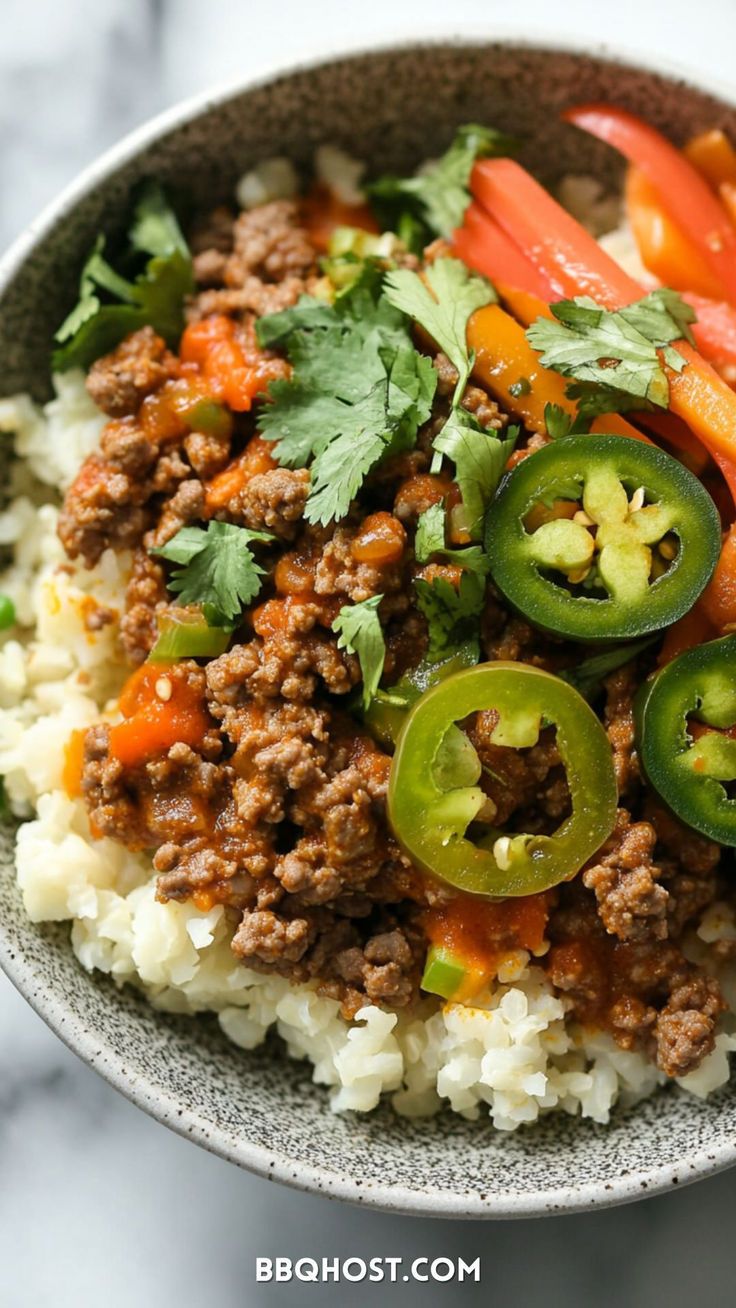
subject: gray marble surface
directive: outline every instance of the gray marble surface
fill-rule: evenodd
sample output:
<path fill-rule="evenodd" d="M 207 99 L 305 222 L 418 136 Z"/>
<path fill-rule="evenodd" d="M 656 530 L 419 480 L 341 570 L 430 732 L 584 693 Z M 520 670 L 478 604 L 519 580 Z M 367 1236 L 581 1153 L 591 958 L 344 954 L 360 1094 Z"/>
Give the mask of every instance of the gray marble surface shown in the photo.
<path fill-rule="evenodd" d="M 506 1225 L 436 1223 L 357 1210 L 279 1189 L 234 1169 L 172 1135 L 130 1106 L 64 1049 L 0 977 L 0 1308 L 126 1308 L 183 1308 L 346 1303 L 344 1288 L 255 1284 L 255 1256 L 482 1256 L 483 1280 L 475 1287 L 353 1286 L 350 1303 L 526 1305 L 543 1301 L 547 1308 L 655 1308 L 720 1308 L 733 1302 L 733 1223 L 736 1171 L 647 1203 L 606 1213 Z M 29 218 L 102 149 L 162 107 L 215 83 L 329 48 L 425 32 L 559 34 L 649 53 L 725 82 L 733 79 L 736 0 L 619 0 L 614 7 L 578 0 L 522 0 L 515 6 L 490 0 L 370 0 L 282 0 L 278 7 L 234 0 L 0 0 L 0 246 L 7 244 Z"/>

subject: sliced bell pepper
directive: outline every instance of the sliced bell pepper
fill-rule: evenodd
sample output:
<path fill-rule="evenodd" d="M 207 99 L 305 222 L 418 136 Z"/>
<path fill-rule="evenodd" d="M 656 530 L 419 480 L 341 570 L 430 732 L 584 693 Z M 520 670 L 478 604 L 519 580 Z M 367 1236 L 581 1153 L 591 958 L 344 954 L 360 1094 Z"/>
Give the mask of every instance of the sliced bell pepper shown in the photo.
<path fill-rule="evenodd" d="M 724 845 L 736 845 L 736 799 L 730 797 L 725 785 L 736 780 L 736 741 L 728 730 L 736 726 L 736 637 L 728 636 L 689 650 L 670 662 L 640 691 L 635 707 L 636 730 L 639 755 L 648 780 L 678 817 L 692 828 Z"/>
<path fill-rule="evenodd" d="M 567 296 L 590 294 L 601 306 L 615 310 L 641 297 L 641 288 L 600 247 L 594 239 L 518 164 L 504 158 L 476 163 L 471 180 L 472 190 L 510 234 L 514 232 L 525 253 L 539 266 L 550 269 L 564 280 Z M 670 386 L 670 406 L 717 459 L 724 460 L 723 470 L 736 499 L 736 395 L 719 375 L 684 341 L 677 346 L 688 365 L 679 373 L 667 372 Z"/>
<path fill-rule="evenodd" d="M 560 298 L 565 294 L 560 284 L 529 261 L 515 243 L 478 203 L 473 201 L 466 211 L 462 227 L 453 233 L 453 244 L 460 258 L 490 279 L 495 284 L 501 282 L 533 296 L 546 304 Z"/>
<path fill-rule="evenodd" d="M 610 744 L 600 722 L 583 698 L 561 679 L 530 665 L 498 660 L 459 673 L 424 693 L 408 714 L 392 763 L 388 799 L 388 816 L 395 835 L 413 863 L 451 886 L 484 897 L 529 896 L 573 877 L 609 836 L 615 820 L 617 792 Z M 491 830 L 476 841 L 466 833 L 481 811 L 486 797 L 477 783 L 482 771 L 479 758 L 464 735 L 470 753 L 445 746 L 448 730 L 478 710 L 493 710 L 496 720 L 491 739 L 497 745 L 524 750 L 537 742 L 542 724 L 555 726 L 557 745 L 567 774 L 572 810 L 552 836 Z"/>
<path fill-rule="evenodd" d="M 624 191 L 627 214 L 643 264 L 661 283 L 679 291 L 692 291 L 699 295 L 718 300 L 722 294 L 722 284 L 699 249 L 680 229 L 662 204 L 658 191 L 647 175 L 639 168 L 629 167 Z"/>
<path fill-rule="evenodd" d="M 201 611 L 180 609 L 173 613 L 166 614 L 159 620 L 157 640 L 149 656 L 151 662 L 169 662 L 184 658 L 217 657 L 227 649 L 232 633 L 230 628 L 210 626 Z"/>
<path fill-rule="evenodd" d="M 507 475 L 487 516 L 485 541 L 495 583 L 510 602 L 537 626 L 561 636 L 583 641 L 629 639 L 667 627 L 688 611 L 706 586 L 718 559 L 721 541 L 720 522 L 714 503 L 703 486 L 682 464 L 659 449 L 604 435 L 569 436 L 540 450 Z M 529 514 L 540 502 L 549 503 L 557 497 L 580 501 L 580 510 L 573 519 L 558 519 L 528 530 Z M 664 569 L 657 575 L 656 560 Z"/>
<path fill-rule="evenodd" d="M 656 189 L 663 205 L 679 228 L 698 250 L 723 288 L 723 297 L 736 303 L 736 231 L 724 209 L 698 171 L 682 153 L 654 128 L 632 114 L 615 106 L 593 104 L 573 107 L 563 114 L 563 119 L 611 145 L 642 170 Z"/>
<path fill-rule="evenodd" d="M 469 320 L 467 328 L 467 344 L 475 354 L 474 375 L 500 402 L 505 410 L 521 420 L 532 431 L 546 433 L 545 411 L 548 403 L 556 405 L 573 417 L 577 407 L 566 395 L 566 383 L 560 375 L 542 366 L 537 353 L 529 344 L 523 327 L 498 305 L 490 305 L 475 311 Z M 607 414 L 595 419 L 591 430 L 613 432 L 640 440 L 648 439 L 620 415 Z M 516 386 L 522 377 L 529 384 L 520 389 Z"/>
<path fill-rule="evenodd" d="M 684 155 L 712 187 L 717 190 L 723 182 L 736 183 L 736 151 L 728 138 L 721 129 L 713 129 L 700 134 L 688 142 L 683 150 Z"/>

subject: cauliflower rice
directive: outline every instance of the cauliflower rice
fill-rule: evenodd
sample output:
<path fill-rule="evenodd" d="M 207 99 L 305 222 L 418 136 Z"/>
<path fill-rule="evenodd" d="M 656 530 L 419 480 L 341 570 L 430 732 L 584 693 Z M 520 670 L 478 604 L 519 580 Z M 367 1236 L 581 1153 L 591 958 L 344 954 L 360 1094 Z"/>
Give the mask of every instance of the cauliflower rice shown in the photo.
<path fill-rule="evenodd" d="M 121 612 L 127 559 L 108 550 L 93 570 L 69 563 L 56 536 L 57 500 L 97 441 L 104 419 L 87 395 L 81 372 L 55 378 L 56 398 L 40 410 L 26 395 L 0 401 L 0 430 L 14 453 L 8 505 L 0 515 L 0 545 L 12 551 L 12 561 L 0 577 L 0 589 L 14 601 L 22 636 L 0 635 L 0 770 L 13 813 L 24 819 L 17 836 L 17 875 L 26 910 L 33 922 L 71 920 L 71 943 L 81 966 L 140 988 L 156 1008 L 177 1013 L 215 1012 L 225 1035 L 243 1049 L 255 1048 L 275 1026 L 290 1056 L 311 1061 L 314 1082 L 328 1087 L 333 1110 L 369 1111 L 387 1093 L 400 1115 L 429 1116 L 445 1105 L 470 1120 L 488 1112 L 496 1128 L 509 1131 L 555 1108 L 605 1124 L 616 1101 L 630 1104 L 651 1093 L 665 1078 L 642 1054 L 620 1050 L 607 1034 L 586 1032 L 566 1023 L 566 1001 L 553 993 L 542 970 L 524 950 L 508 956 L 492 989 L 468 1007 L 427 998 L 408 1015 L 364 1005 L 351 1023 L 339 1015 L 339 1002 L 319 996 L 315 985 L 293 985 L 281 977 L 258 975 L 236 960 L 230 949 L 231 928 L 222 905 L 202 913 L 190 903 L 156 902 L 153 864 L 110 839 L 92 839 L 83 801 L 68 799 L 62 780 L 66 742 L 74 729 L 87 727 L 112 709 L 126 671 L 116 651 L 116 622 L 92 633 L 85 628 L 85 609 L 92 603 Z M 708 956 L 714 941 L 736 938 L 736 919 L 724 905 L 709 908 L 689 948 L 718 977 L 731 1009 L 712 1053 L 679 1085 L 701 1098 L 729 1080 L 729 1052 L 736 1049 L 736 972 Z"/>

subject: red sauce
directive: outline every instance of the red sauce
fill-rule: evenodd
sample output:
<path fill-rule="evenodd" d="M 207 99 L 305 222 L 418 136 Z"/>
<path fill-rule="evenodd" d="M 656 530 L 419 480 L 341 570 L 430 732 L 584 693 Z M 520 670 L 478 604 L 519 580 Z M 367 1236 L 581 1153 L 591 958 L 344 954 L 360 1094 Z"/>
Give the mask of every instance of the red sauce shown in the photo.
<path fill-rule="evenodd" d="M 423 918 L 424 930 L 432 943 L 461 958 L 471 972 L 488 976 L 493 974 L 503 954 L 516 949 L 538 950 L 542 944 L 549 912 L 549 897 L 545 894 L 489 902 L 462 893 L 447 903 L 427 910 Z"/>
<path fill-rule="evenodd" d="M 119 706 L 125 720 L 110 730 L 110 753 L 124 765 L 134 767 L 164 753 L 175 743 L 182 742 L 194 747 L 199 744 L 211 724 L 201 689 L 190 682 L 186 670 L 175 664 L 145 663 L 128 679 L 120 697 Z M 163 699 L 157 689 L 158 683 L 172 688 L 169 699 Z"/>
<path fill-rule="evenodd" d="M 313 245 L 321 252 L 327 252 L 332 234 L 339 227 L 349 227 L 358 228 L 375 234 L 379 234 L 379 228 L 369 207 L 364 204 L 348 204 L 340 200 L 323 183 L 316 183 L 301 203 L 303 221 Z"/>

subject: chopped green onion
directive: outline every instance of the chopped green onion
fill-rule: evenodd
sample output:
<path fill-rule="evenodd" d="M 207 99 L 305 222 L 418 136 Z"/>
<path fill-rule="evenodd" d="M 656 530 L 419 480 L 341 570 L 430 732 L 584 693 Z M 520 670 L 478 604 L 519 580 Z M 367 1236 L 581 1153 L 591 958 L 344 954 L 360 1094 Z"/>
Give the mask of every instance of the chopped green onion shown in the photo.
<path fill-rule="evenodd" d="M 16 621 L 16 612 L 14 604 L 10 597 L 0 594 L 0 630 L 5 630 L 13 626 Z"/>
<path fill-rule="evenodd" d="M 168 615 L 164 616 L 159 624 L 158 637 L 149 657 L 152 662 L 163 662 L 188 657 L 213 657 L 222 654 L 227 648 L 232 632 L 230 628 L 209 626 L 201 612 L 192 614 Z"/>

